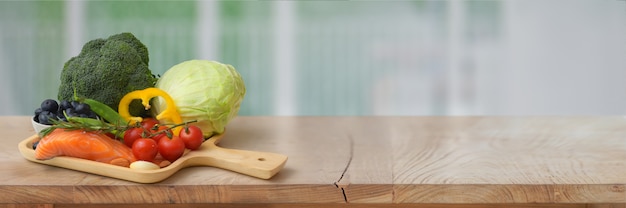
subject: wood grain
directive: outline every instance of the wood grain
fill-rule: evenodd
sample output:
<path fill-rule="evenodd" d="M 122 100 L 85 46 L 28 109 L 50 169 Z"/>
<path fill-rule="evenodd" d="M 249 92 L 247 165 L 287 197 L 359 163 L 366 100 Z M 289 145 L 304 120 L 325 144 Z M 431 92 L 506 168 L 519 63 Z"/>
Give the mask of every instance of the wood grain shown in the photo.
<path fill-rule="evenodd" d="M 342 208 L 346 207 L 351 208 L 386 208 L 390 207 L 405 208 L 624 208 L 624 206 L 616 204 L 594 204 L 590 205 L 582 204 L 271 204 L 249 203 L 243 204 L 167 204 L 161 205 L 158 207 L 179 208 L 193 208 L 200 207 L 205 208 L 209 207 L 228 208 L 291 208 L 295 207 L 304 208 Z M 63 208 L 68 207 L 75 208 L 79 207 L 100 208 L 145 208 L 154 207 L 154 205 L 119 204 L 106 204 L 84 205 L 73 205 L 57 205 L 56 208 Z"/>
<path fill-rule="evenodd" d="M 626 180 L 626 133 L 626 120 L 620 117 L 606 118 L 595 118 L 527 117 L 521 118 L 495 117 L 477 117 L 455 118 L 438 117 L 432 118 L 408 119 L 393 126 L 403 133 L 393 140 L 394 156 L 394 179 L 396 198 L 394 202 L 405 203 L 442 203 L 459 201 L 476 203 L 490 201 L 502 203 L 556 203 L 597 202 L 607 200 L 617 202 L 626 202 L 626 194 L 622 189 Z"/>
<path fill-rule="evenodd" d="M 175 208 L 194 208 L 209 207 L 232 208 L 317 208 L 340 208 L 349 207 L 372 208 L 387 208 L 391 207 L 408 208 L 625 208 L 626 206 L 617 204 L 594 204 L 590 205 L 582 204 L 287 204 L 264 204 L 252 203 L 234 204 L 163 204 L 158 207 Z M 57 205 L 45 204 L 32 204 L 4 205 L 0 204 L 0 208 L 78 208 L 82 207 L 97 208 L 152 208 L 156 205 L 148 204 L 118 204 L 114 205 L 108 204 L 61 204 Z"/>
<path fill-rule="evenodd" d="M 34 133 L 27 117 L 0 117 L 0 133 L 3 137 L 0 147 L 0 161 L 4 167 L 0 171 L 0 197 L 0 204 L 45 205 L 55 204 L 55 207 L 73 207 L 83 205 L 130 207 L 146 207 L 158 204 L 167 207 L 201 207 L 211 205 L 226 207 L 341 207 L 569 207 L 624 208 L 626 201 L 626 119 L 618 116 L 586 117 L 502 117 L 237 117 L 227 126 L 229 132 L 219 145 L 227 148 L 278 153 L 289 156 L 289 161 L 283 169 L 268 181 L 212 167 L 192 167 L 183 169 L 160 183 L 146 185 L 29 162 L 20 156 L 16 148 L 18 142 Z"/>

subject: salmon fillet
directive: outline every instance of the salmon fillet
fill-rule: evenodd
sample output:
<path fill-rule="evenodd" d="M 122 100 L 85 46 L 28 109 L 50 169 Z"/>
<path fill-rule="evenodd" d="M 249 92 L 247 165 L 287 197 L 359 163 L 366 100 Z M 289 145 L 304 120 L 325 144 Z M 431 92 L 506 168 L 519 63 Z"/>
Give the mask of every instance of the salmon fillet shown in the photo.
<path fill-rule="evenodd" d="M 67 131 L 63 129 L 57 129 L 41 139 L 35 150 L 35 158 L 41 160 L 50 159 L 57 156 L 67 156 L 91 160 L 111 164 L 111 161 L 123 159 L 128 161 L 130 163 L 136 161 L 131 149 L 122 143 L 116 140 L 114 140 L 101 133 L 78 130 Z"/>

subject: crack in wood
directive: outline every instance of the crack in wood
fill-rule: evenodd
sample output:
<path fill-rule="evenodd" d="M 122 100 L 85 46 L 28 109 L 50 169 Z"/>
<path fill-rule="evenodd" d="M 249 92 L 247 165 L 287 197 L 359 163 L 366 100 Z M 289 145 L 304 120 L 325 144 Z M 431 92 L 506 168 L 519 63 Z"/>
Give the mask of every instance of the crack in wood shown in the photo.
<path fill-rule="evenodd" d="M 350 166 L 353 159 L 354 151 L 354 143 L 353 139 L 351 135 L 348 135 L 349 143 L 350 141 L 349 152 L 349 158 L 347 163 L 340 177 L 339 178 L 334 184 L 336 187 L 341 189 L 344 200 L 347 203 L 349 203 L 349 201 L 346 194 L 345 189 L 344 187 L 340 187 L 339 184 L 344 177 L 347 171 Z"/>

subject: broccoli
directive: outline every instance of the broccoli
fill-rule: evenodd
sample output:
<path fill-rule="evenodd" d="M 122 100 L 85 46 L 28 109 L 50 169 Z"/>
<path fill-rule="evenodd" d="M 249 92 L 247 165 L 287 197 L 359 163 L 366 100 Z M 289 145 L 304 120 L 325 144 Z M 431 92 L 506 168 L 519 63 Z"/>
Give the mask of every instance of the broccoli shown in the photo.
<path fill-rule="evenodd" d="M 148 67 L 149 58 L 147 48 L 132 33 L 123 33 L 110 36 L 106 39 L 97 39 L 87 42 L 83 47 L 79 55 L 70 59 L 65 63 L 60 77 L 61 83 L 59 88 L 58 97 L 59 100 L 74 100 L 74 96 L 89 98 L 100 101 L 116 110 L 118 109 L 119 102 L 124 95 L 132 91 L 153 87 L 157 80 Z M 148 114 L 137 99 L 130 106 L 131 114 L 140 116 Z"/>

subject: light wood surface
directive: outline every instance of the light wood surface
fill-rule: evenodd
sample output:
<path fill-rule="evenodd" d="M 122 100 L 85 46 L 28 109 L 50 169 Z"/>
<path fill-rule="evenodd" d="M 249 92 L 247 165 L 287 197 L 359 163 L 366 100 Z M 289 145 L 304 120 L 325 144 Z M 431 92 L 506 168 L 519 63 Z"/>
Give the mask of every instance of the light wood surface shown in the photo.
<path fill-rule="evenodd" d="M 626 203 L 626 118 L 620 116 L 604 117 L 237 117 L 227 126 L 228 132 L 219 145 L 225 148 L 276 153 L 288 156 L 290 161 L 272 179 L 266 180 L 212 167 L 193 167 L 182 169 L 163 181 L 153 184 L 142 184 L 30 162 L 22 157 L 17 148 L 19 142 L 34 134 L 28 117 L 0 117 L 0 133 L 2 137 L 0 149 L 0 204 L 40 205 L 44 207 L 53 204 L 57 207 L 100 204 L 126 205 L 175 204 L 201 204 L 224 203 L 232 207 L 276 203 L 275 207 L 302 204 L 305 208 L 347 203 L 351 206 L 378 207 L 386 204 L 398 207 L 473 207 L 484 206 L 529 207 L 524 203 L 543 207 L 624 207 Z"/>

